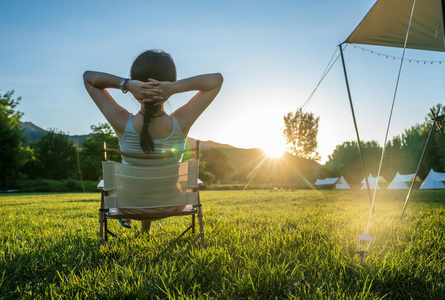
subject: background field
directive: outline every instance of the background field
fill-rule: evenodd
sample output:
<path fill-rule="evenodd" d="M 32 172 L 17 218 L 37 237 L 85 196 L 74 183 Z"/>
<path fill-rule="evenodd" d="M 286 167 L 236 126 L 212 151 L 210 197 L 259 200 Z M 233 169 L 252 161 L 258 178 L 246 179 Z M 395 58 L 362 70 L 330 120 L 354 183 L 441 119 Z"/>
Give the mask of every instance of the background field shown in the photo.
<path fill-rule="evenodd" d="M 376 239 L 366 260 L 362 265 L 356 253 L 358 246 L 357 236 L 365 231 L 369 208 L 366 192 L 360 191 L 202 191 L 206 239 L 206 248 L 195 247 L 190 251 L 185 251 L 191 236 L 187 235 L 179 240 L 174 239 L 188 223 L 190 218 L 172 218 L 156 222 L 149 237 L 138 235 L 139 224 L 128 231 L 114 223 L 110 226 L 120 235 L 120 240 L 111 239 L 110 247 L 98 247 L 98 218 L 99 194 L 48 194 L 0 196 L 0 215 L 2 223 L 0 230 L 0 298 L 64 298 L 68 299 L 101 298 L 194 298 L 252 299 L 288 298 L 295 299 L 445 299 L 445 191 L 415 191 L 402 222 L 400 216 L 406 191 L 378 191 L 376 203 L 376 211 L 369 234 Z"/>

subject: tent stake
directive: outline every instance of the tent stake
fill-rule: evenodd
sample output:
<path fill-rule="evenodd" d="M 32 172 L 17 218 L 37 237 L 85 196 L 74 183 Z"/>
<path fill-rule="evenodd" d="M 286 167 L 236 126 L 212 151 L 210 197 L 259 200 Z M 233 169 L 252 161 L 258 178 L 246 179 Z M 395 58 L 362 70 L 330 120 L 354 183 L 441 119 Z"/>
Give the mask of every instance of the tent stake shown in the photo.
<path fill-rule="evenodd" d="M 363 174 L 367 188 L 368 196 L 369 200 L 372 206 L 372 198 L 369 181 L 368 182 L 366 163 L 365 163 L 363 154 L 361 146 L 361 142 L 360 138 L 357 124 L 353 105 L 352 98 L 349 85 L 348 77 L 346 69 L 344 56 L 342 47 L 343 43 L 338 45 L 340 51 L 345 79 L 346 86 L 352 115 L 355 131 L 357 140 L 357 144 L 358 150 L 362 165 L 363 170 Z M 372 212 L 375 213 L 373 206 L 372 208 Z"/>

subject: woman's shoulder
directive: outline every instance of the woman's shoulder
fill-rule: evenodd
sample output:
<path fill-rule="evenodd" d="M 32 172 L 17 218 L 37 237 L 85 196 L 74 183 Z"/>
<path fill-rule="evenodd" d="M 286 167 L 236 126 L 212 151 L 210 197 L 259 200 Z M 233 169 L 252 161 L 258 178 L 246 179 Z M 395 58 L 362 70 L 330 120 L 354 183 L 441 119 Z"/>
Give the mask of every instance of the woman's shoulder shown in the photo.
<path fill-rule="evenodd" d="M 185 138 L 186 137 L 190 128 L 187 128 L 186 124 L 188 123 L 186 119 L 182 114 L 182 113 L 177 110 L 171 114 L 170 115 L 173 121 L 173 124 L 177 126 L 181 131 Z"/>
<path fill-rule="evenodd" d="M 185 139 L 187 137 L 184 134 L 181 126 L 174 114 L 171 114 L 170 116 L 173 122 L 173 128 L 172 132 L 175 133 L 175 132 Z"/>

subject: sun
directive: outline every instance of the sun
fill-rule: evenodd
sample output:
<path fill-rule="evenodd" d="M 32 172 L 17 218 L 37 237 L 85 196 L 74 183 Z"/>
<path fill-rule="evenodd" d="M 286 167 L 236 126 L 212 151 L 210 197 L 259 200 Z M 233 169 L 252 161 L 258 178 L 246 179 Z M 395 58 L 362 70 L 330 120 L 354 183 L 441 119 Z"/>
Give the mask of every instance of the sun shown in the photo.
<path fill-rule="evenodd" d="M 280 158 L 285 152 L 285 147 L 279 144 L 271 144 L 265 147 L 262 147 L 262 151 L 264 152 L 267 157 L 274 158 Z"/>
<path fill-rule="evenodd" d="M 272 158 L 279 158 L 283 156 L 283 154 L 285 154 L 287 149 L 287 145 L 286 141 L 282 135 L 278 134 L 279 132 L 280 131 L 276 132 L 276 130 L 272 130 L 271 129 L 270 134 L 265 135 L 268 137 L 265 139 L 263 139 L 262 144 L 260 147 L 261 149 L 267 157 Z"/>

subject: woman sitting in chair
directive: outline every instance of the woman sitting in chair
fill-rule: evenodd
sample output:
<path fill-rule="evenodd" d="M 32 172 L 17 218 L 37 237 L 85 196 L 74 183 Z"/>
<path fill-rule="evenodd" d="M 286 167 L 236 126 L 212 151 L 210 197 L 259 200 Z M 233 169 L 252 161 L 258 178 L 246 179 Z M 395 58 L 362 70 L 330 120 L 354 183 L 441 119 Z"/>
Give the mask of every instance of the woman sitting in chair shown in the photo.
<path fill-rule="evenodd" d="M 220 73 L 200 75 L 176 81 L 176 67 L 170 55 L 162 51 L 149 50 L 140 54 L 131 65 L 130 78 L 123 78 L 102 72 L 86 71 L 83 75 L 85 87 L 91 97 L 115 131 L 122 151 L 134 154 L 146 154 L 162 156 L 166 152 L 172 149 L 183 150 L 185 146 L 185 140 L 192 125 L 218 94 L 223 82 L 223 77 Z M 121 89 L 123 93 L 130 92 L 142 106 L 136 114 L 131 113 L 117 103 L 107 91 L 108 88 Z M 172 95 L 189 91 L 198 91 L 195 95 L 184 105 L 169 115 L 164 111 L 164 104 Z M 154 164 L 168 164 L 181 159 L 181 155 L 172 157 L 152 160 L 145 160 L 134 158 L 122 157 L 122 163 L 127 164 L 141 165 Z M 151 221 L 142 221 L 142 230 L 144 234 L 150 230 Z M 119 220 L 124 227 L 130 227 L 131 219 Z M 139 212 L 127 210 L 125 213 L 130 214 Z"/>

